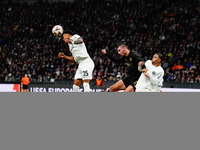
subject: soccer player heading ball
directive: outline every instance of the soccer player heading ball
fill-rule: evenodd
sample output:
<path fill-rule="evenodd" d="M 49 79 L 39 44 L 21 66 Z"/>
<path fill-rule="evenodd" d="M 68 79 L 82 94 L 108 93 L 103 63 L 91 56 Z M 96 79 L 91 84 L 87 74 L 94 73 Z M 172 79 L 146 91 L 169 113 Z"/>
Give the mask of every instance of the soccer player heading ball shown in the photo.
<path fill-rule="evenodd" d="M 73 32 L 69 30 L 63 32 L 63 39 L 66 44 L 68 44 L 70 51 L 72 54 L 72 56 L 66 56 L 64 53 L 60 52 L 58 56 L 60 57 L 58 58 L 64 58 L 70 61 L 74 61 L 79 64 L 74 78 L 73 91 L 74 92 L 78 92 L 81 84 L 83 83 L 84 92 L 90 92 L 90 87 L 89 83 L 92 78 L 92 74 L 94 69 L 94 63 L 92 59 L 90 57 L 88 53 L 85 45 L 83 40 L 79 35 L 75 34 L 73 34 Z"/>

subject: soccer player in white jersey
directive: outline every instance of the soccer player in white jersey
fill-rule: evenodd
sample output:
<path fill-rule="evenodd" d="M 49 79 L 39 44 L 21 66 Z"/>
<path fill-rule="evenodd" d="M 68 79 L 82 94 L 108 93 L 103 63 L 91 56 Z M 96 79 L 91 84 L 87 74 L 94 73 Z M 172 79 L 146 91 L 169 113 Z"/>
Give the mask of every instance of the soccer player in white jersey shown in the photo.
<path fill-rule="evenodd" d="M 163 68 L 161 66 L 162 54 L 158 53 L 157 53 L 153 56 L 152 60 L 147 60 L 144 65 L 144 63 L 142 62 L 139 63 L 138 70 L 142 72 L 136 85 L 136 92 L 160 92 L 161 88 L 163 84 L 163 80 L 164 72 Z"/>
<path fill-rule="evenodd" d="M 70 51 L 72 54 L 72 56 L 66 56 L 64 53 L 60 52 L 58 56 L 60 57 L 58 58 L 64 58 L 70 61 L 74 61 L 79 64 L 74 78 L 73 91 L 74 92 L 79 92 L 80 85 L 83 83 L 83 86 L 84 92 L 90 92 L 90 87 L 89 83 L 92 78 L 93 74 L 94 67 L 94 63 L 92 59 L 90 57 L 88 53 L 85 45 L 83 40 L 79 35 L 75 34 L 73 34 L 73 32 L 69 30 L 68 30 L 63 33 L 63 38 L 64 42 L 68 44 Z"/>

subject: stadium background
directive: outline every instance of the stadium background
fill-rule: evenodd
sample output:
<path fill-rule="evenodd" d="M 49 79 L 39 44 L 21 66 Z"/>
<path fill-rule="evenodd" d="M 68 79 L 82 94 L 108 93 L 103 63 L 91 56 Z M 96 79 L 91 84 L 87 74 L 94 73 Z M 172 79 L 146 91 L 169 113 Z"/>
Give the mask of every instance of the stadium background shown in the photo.
<path fill-rule="evenodd" d="M 12 0 L 6 1 L 4 0 L 0 2 L 0 12 L 1 16 L 0 23 L 0 61 L 1 65 L 0 72 L 0 81 L 2 85 L 11 83 L 18 84 L 25 73 L 27 73 L 31 80 L 30 87 L 46 87 L 71 88 L 77 64 L 60 59 L 57 56 L 60 50 L 70 55 L 69 51 L 64 44 L 61 38 L 53 36 L 51 32 L 52 27 L 57 24 L 63 25 L 64 29 L 68 28 L 81 35 L 84 39 L 90 55 L 95 62 L 94 78 L 91 84 L 91 89 L 105 89 L 112 84 L 125 76 L 127 69 L 121 64 L 117 65 L 101 55 L 100 50 L 104 48 L 117 57 L 116 49 L 118 44 L 122 42 L 126 43 L 129 47 L 141 53 L 144 60 L 150 59 L 155 52 L 159 52 L 163 53 L 164 57 L 162 65 L 165 71 L 164 82 L 164 88 L 185 88 L 200 89 L 200 78 L 199 55 L 200 47 L 199 32 L 200 24 L 199 17 L 200 9 L 199 0 L 190 1 L 188 0 L 181 1 L 181 0 L 174 1 L 170 0 L 130 0 L 126 1 L 114 0 L 103 0 L 99 1 L 93 0 L 51 0 L 47 1 L 25 0 Z M 103 87 L 97 87 L 94 82 L 99 75 L 104 81 Z"/>

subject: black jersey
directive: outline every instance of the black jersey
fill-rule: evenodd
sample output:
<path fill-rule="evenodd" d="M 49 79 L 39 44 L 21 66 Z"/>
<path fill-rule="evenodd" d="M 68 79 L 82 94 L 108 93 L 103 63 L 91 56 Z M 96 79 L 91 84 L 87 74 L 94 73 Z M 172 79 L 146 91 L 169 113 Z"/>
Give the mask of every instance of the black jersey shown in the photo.
<path fill-rule="evenodd" d="M 138 64 L 140 60 L 141 62 L 141 58 L 140 54 L 134 51 L 130 51 L 129 55 L 128 56 L 124 56 L 120 58 L 115 58 L 110 55 L 106 53 L 106 56 L 111 59 L 111 61 L 118 63 L 123 63 L 128 69 L 128 73 L 127 71 L 128 76 L 133 76 L 131 77 L 139 78 L 139 77 L 141 74 L 142 73 L 138 71 Z"/>

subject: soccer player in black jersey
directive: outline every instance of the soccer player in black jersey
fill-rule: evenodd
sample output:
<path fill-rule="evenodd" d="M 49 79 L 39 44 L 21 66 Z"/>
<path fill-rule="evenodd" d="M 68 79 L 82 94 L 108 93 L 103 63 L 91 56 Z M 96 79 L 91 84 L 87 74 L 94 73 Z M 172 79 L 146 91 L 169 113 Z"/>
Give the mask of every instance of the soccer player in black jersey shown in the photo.
<path fill-rule="evenodd" d="M 108 54 L 105 49 L 102 49 L 101 52 L 106 56 L 112 60 L 110 61 L 113 61 L 117 63 L 124 63 L 128 68 L 128 70 L 127 77 L 126 77 L 122 80 L 120 80 L 113 85 L 109 87 L 109 92 L 114 92 L 120 90 L 124 90 L 124 92 L 134 92 L 135 90 L 135 86 L 141 74 L 142 73 L 138 71 L 138 65 L 140 61 L 141 63 L 141 58 L 139 54 L 138 56 L 138 53 L 131 51 L 128 48 L 125 44 L 120 44 L 117 50 L 119 55 L 122 57 L 120 58 L 115 58 Z"/>

